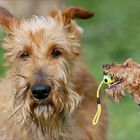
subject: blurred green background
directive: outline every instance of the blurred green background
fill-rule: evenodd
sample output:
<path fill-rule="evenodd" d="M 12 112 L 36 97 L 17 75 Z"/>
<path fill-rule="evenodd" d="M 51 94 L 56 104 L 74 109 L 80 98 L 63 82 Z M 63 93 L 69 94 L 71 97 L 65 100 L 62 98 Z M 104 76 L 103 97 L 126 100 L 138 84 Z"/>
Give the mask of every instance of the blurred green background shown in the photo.
<path fill-rule="evenodd" d="M 95 76 L 99 84 L 102 79 L 103 75 L 102 74 L 102 65 L 108 63 L 115 62 L 120 63 L 124 62 L 127 58 L 131 57 L 136 61 L 140 63 L 140 0 L 72 0 L 66 1 L 66 5 L 79 6 L 84 7 L 94 12 L 96 15 L 95 17 L 89 20 L 85 21 L 78 21 L 79 25 L 84 29 L 84 34 L 82 39 L 81 39 L 83 51 L 85 62 L 94 76 Z M 108 104 L 109 112 L 109 140 L 140 140 L 140 135 L 139 131 L 140 125 L 140 109 L 133 102 L 129 96 L 126 96 L 121 103 L 117 104 L 113 103 L 106 98 Z M 0 65 L 4 63 L 3 54 L 4 50 L 0 48 Z M 5 69 L 4 67 L 0 69 L 0 76 L 4 75 Z M 0 32 L 1 44 L 5 34 L 2 32 Z"/>

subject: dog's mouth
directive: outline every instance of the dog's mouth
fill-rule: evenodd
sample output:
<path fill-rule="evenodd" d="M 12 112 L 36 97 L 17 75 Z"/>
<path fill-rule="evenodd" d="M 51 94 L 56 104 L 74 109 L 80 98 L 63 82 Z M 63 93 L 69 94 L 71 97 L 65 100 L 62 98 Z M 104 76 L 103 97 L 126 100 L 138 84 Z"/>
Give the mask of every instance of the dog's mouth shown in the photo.
<path fill-rule="evenodd" d="M 53 104 L 49 101 L 46 99 L 42 100 L 38 100 L 36 103 L 37 108 L 39 105 L 40 107 L 43 106 L 41 107 L 45 106 L 43 107 L 47 106 L 45 107 L 49 106 L 53 106 Z"/>
<path fill-rule="evenodd" d="M 110 90 L 111 89 L 116 89 L 122 82 L 123 81 L 119 80 L 114 83 L 107 86 L 106 89 Z"/>
<path fill-rule="evenodd" d="M 121 86 L 122 82 L 123 84 L 123 79 L 121 78 L 119 78 L 113 74 L 107 74 L 108 78 L 109 76 L 112 81 L 112 82 L 107 85 L 106 90 L 109 90 L 116 89 Z"/>
<path fill-rule="evenodd" d="M 43 111 L 48 112 L 52 112 L 53 108 L 54 108 L 52 104 L 47 102 L 41 101 L 39 102 L 35 105 L 34 110 L 35 110 L 39 112 L 43 112 L 41 111 L 45 112 Z"/>

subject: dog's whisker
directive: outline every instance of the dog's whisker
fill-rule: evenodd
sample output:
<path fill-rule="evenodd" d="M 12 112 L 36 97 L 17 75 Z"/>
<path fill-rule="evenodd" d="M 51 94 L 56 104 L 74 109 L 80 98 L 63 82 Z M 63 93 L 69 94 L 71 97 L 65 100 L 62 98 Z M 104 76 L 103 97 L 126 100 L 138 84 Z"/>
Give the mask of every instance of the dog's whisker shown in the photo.
<path fill-rule="evenodd" d="M 15 105 L 17 101 L 21 96 L 22 98 L 25 91 L 26 91 L 27 87 L 26 87 L 22 89 L 21 89 L 19 93 L 16 93 L 15 100 L 14 99 L 14 103 Z"/>
<path fill-rule="evenodd" d="M 24 103 L 24 100 L 14 111 L 13 109 L 12 115 L 11 113 L 10 117 L 7 118 L 10 119 L 11 119 L 17 111 L 21 108 Z"/>
<path fill-rule="evenodd" d="M 23 78 L 27 80 L 28 78 L 25 76 L 19 73 L 15 73 L 11 74 L 14 76 L 18 76 Z"/>

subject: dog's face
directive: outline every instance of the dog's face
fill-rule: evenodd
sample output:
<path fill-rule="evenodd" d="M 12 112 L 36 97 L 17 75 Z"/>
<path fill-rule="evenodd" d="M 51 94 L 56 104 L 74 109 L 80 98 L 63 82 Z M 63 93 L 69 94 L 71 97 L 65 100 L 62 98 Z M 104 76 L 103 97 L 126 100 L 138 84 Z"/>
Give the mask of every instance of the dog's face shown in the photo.
<path fill-rule="evenodd" d="M 79 45 L 78 41 L 74 35 L 70 36 L 63 25 L 57 21 L 50 17 L 46 18 L 33 17 L 32 19 L 23 22 L 20 26 L 15 32 L 16 32 L 13 37 L 9 39 L 10 45 L 15 47 L 7 53 L 7 59 L 11 61 L 9 63 L 12 69 L 12 73 L 16 75 L 16 85 L 15 89 L 18 89 L 16 96 L 18 96 L 20 90 L 24 85 L 28 87 L 22 96 L 25 96 L 26 102 L 28 108 L 35 116 L 43 112 L 51 115 L 55 112 L 58 115 L 67 110 L 67 112 L 71 112 L 72 108 L 71 104 L 76 105 L 78 101 L 78 96 L 75 92 L 71 91 L 72 86 L 70 82 L 70 78 L 71 70 L 73 66 L 73 62 L 76 57 L 79 53 Z"/>
<path fill-rule="evenodd" d="M 16 107 L 21 105 L 27 113 L 23 112 L 23 113 L 35 118 L 35 119 L 39 119 L 39 117 L 50 118 L 54 118 L 59 120 L 59 117 L 63 118 L 75 109 L 79 101 L 79 97 L 77 93 L 73 90 L 73 86 L 71 82 L 71 69 L 73 68 L 73 64 L 75 60 L 78 56 L 80 52 L 79 46 L 78 35 L 75 24 L 73 24 L 73 19 L 77 18 L 86 19 L 91 17 L 93 15 L 91 13 L 83 9 L 79 8 L 70 8 L 58 13 L 56 12 L 50 17 L 34 17 L 28 20 L 18 20 L 13 17 L 6 9 L 0 8 L 0 18 L 1 22 L 9 31 L 9 36 L 6 45 L 7 52 L 6 54 L 8 63 L 10 67 L 14 78 L 15 94 L 14 104 Z"/>
<path fill-rule="evenodd" d="M 135 89 L 138 85 L 137 80 L 136 80 L 139 75 L 140 66 L 131 59 L 127 59 L 123 64 L 117 64 L 113 63 L 111 64 L 107 64 L 103 65 L 103 71 L 105 75 L 108 75 L 112 77 L 115 81 L 116 82 L 106 88 L 107 95 L 113 100 L 118 101 L 124 96 L 124 92 L 126 91 L 130 93 L 135 92 L 134 89 L 135 91 Z"/>

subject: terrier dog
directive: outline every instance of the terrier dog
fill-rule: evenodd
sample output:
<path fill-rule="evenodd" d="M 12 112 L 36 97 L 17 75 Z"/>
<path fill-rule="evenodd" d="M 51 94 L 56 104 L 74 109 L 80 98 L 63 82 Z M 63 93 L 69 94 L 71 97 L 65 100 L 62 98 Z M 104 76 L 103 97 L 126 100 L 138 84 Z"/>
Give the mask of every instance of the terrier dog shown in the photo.
<path fill-rule="evenodd" d="M 8 36 L 4 46 L 6 50 L 6 60 L 10 70 L 9 74 L 11 83 L 7 77 L 1 81 L 0 96 L 1 101 L 0 104 L 1 115 L 0 124 L 0 138 L 11 140 L 53 140 L 106 140 L 107 132 L 107 111 L 104 103 L 104 110 L 98 125 L 93 127 L 92 122 L 92 118 L 96 111 L 96 94 L 95 94 L 97 87 L 94 79 L 87 69 L 82 60 L 81 55 L 79 39 L 79 27 L 74 21 L 74 19 L 87 19 L 93 16 L 93 14 L 85 9 L 73 7 L 58 12 L 56 11 L 51 12 L 51 15 L 47 17 L 41 17 L 35 16 L 30 19 L 26 20 L 25 19 L 19 20 L 12 15 L 7 9 L 0 7 L 0 23 L 8 30 Z"/>
<path fill-rule="evenodd" d="M 125 95 L 125 91 L 127 91 L 133 98 L 136 104 L 140 105 L 140 64 L 138 64 L 131 59 L 127 59 L 123 64 L 117 64 L 113 63 L 111 64 L 107 64 L 103 65 L 103 70 L 105 75 L 106 74 L 112 76 L 112 77 L 115 81 L 115 83 L 111 85 L 106 88 L 107 95 L 113 100 L 118 101 Z"/>

